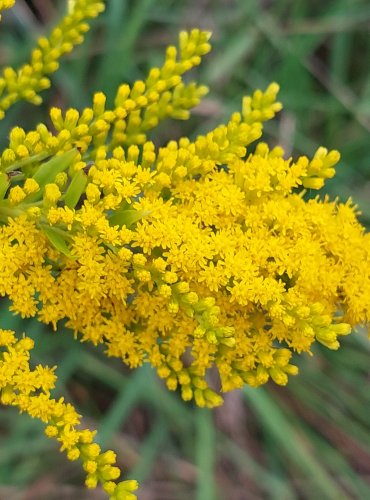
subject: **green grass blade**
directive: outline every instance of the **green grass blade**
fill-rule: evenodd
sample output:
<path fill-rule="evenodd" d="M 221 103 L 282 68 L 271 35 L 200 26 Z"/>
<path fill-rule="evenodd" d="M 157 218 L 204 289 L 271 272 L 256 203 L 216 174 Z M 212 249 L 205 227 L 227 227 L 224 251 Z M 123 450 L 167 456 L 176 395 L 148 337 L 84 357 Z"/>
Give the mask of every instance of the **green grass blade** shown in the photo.
<path fill-rule="evenodd" d="M 216 491 L 216 487 L 214 473 L 215 445 L 215 432 L 212 418 L 212 414 L 209 410 L 203 409 L 198 409 L 196 413 L 195 423 L 196 427 L 196 463 L 198 468 L 198 472 L 196 496 L 196 500 L 214 500 L 217 498 Z"/>
<path fill-rule="evenodd" d="M 279 448 L 292 462 L 311 483 L 317 488 L 321 495 L 325 495 L 329 499 L 333 499 L 341 498 L 342 492 L 331 478 L 325 471 L 318 458 L 316 458 L 308 445 L 304 441 L 302 436 L 296 428 L 290 424 L 282 411 L 264 389 L 257 389 L 245 388 L 243 391 L 247 401 L 256 413 L 266 434 L 273 440 Z"/>

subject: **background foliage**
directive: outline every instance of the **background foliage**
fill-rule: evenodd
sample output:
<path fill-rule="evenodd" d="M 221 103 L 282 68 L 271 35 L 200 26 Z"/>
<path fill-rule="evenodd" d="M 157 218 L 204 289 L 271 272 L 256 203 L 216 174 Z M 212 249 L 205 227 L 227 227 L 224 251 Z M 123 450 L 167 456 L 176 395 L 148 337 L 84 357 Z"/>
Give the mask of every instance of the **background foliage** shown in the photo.
<path fill-rule="evenodd" d="M 345 338 L 338 353 L 316 347 L 315 357 L 300 360 L 301 374 L 282 389 L 272 385 L 257 390 L 247 389 L 227 395 L 224 406 L 212 412 L 195 408 L 181 401 L 177 394 L 169 393 L 148 367 L 130 373 L 116 360 L 106 358 L 100 350 L 74 342 L 70 332 L 56 334 L 34 321 L 25 322 L 8 314 L 6 301 L 1 299 L 2 326 L 28 332 L 44 339 L 35 350 L 36 362 L 59 365 L 59 391 L 72 400 L 86 417 L 87 424 L 99 430 L 101 443 L 110 444 L 117 451 L 128 477 L 135 477 L 144 484 L 138 496 L 143 500 L 196 500 L 321 499 L 370 499 L 370 424 L 367 417 L 370 407 L 369 343 L 364 332 Z M 21 123 L 26 129 L 43 120 L 50 105 L 82 107 L 88 104 L 95 90 L 103 90 L 111 99 L 119 82 L 142 78 L 149 67 L 160 63 L 165 45 L 175 42 L 179 29 L 198 27 L 212 30 L 214 50 L 194 76 L 212 90 L 189 122 L 166 122 L 153 139 L 158 145 L 185 134 L 194 136 L 211 128 L 239 108 L 243 95 L 274 80 L 281 85 L 281 99 L 286 107 L 277 120 L 266 127 L 269 143 L 283 145 L 288 154 L 312 153 L 318 145 L 341 149 L 342 157 L 337 176 L 329 182 L 326 191 L 343 199 L 351 197 L 361 206 L 363 223 L 370 225 L 370 9 L 368 0 L 280 0 L 200 0 L 196 2 L 178 2 L 174 0 L 108 0 L 106 12 L 95 24 L 84 45 L 65 61 L 53 79 L 54 88 L 44 94 L 46 104 L 38 108 L 18 103 L 0 125 L 0 146 L 5 144 L 10 126 Z M 82 472 L 56 452 L 56 446 L 43 436 L 41 425 L 8 409 L 0 414 L 0 497 L 9 500 L 55 500 L 104 498 L 103 494 L 82 490 Z M 4 15 L 0 31 L 0 64 L 18 65 L 25 60 L 38 35 L 52 25 L 65 8 L 66 1 L 18 0 L 16 8 Z"/>

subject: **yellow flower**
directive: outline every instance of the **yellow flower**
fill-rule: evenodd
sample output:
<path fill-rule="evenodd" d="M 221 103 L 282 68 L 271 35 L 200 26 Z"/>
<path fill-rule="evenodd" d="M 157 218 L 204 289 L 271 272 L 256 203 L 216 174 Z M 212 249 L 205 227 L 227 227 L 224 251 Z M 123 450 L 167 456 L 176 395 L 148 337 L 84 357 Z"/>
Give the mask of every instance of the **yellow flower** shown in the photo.
<path fill-rule="evenodd" d="M 117 356 L 132 369 L 149 361 L 170 390 L 179 390 L 184 400 L 212 408 L 222 403 L 222 396 L 208 385 L 207 371 L 217 368 L 223 393 L 248 384 L 256 388 L 271 379 L 282 386 L 299 371 L 291 361 L 294 353 L 310 352 L 315 341 L 337 350 L 340 336 L 348 334 L 355 325 L 370 323 L 370 238 L 357 219 L 357 210 L 350 200 L 344 204 L 326 197 L 305 200 L 306 189 L 318 189 L 334 175 L 340 153 L 319 148 L 313 157 L 286 158 L 283 149 L 258 142 L 252 154 L 247 148 L 263 134 L 263 123 L 275 116 L 282 106 L 276 99 L 279 88 L 275 83 L 244 98 L 240 109 L 227 122 L 192 141 L 186 137 L 157 149 L 146 134 L 166 117 L 184 119 L 206 91 L 205 87 L 182 82 L 183 74 L 196 65 L 210 49 L 208 32 L 180 32 L 178 48 L 168 47 L 163 65 L 152 69 L 144 80 L 119 86 L 111 110 L 103 93 L 96 93 L 90 108 L 49 111 L 55 133 L 42 124 L 27 133 L 18 126 L 9 133 L 9 144 L 0 157 L 0 178 L 4 195 L 0 205 L 0 294 L 12 300 L 10 310 L 24 317 L 34 316 L 57 329 L 62 320 L 82 340 L 105 345 L 107 356 Z M 134 481 L 115 482 L 119 475 L 113 452 L 102 453 L 89 430 L 79 430 L 80 417 L 69 403 L 49 398 L 55 382 L 54 368 L 40 367 L 29 369 L 29 352 L 33 342 L 26 338 L 17 341 L 11 331 L 0 331 L 0 384 L 2 401 L 45 422 L 47 436 L 57 439 L 70 460 L 81 460 L 89 489 L 101 484 L 111 499 L 132 499 L 137 485 Z M 52 33 L 50 39 L 42 39 L 22 74 L 6 69 L 0 88 L 15 85 L 14 100 L 0 96 L 0 109 L 5 109 L 20 97 L 39 103 L 37 92 L 46 84 L 43 75 L 56 70 L 58 57 L 72 49 L 87 29 L 84 19 L 95 17 L 103 7 L 98 0 L 78 0 L 71 2 L 68 17 Z"/>
<path fill-rule="evenodd" d="M 67 457 L 71 460 L 81 459 L 83 468 L 87 474 L 87 484 L 92 485 L 90 477 L 94 475 L 94 488 L 99 482 L 107 491 L 134 491 L 137 487 L 136 482 L 126 481 L 118 483 L 113 482 L 121 475 L 119 468 L 115 466 L 116 456 L 114 452 L 109 450 L 103 453 L 97 444 L 93 443 L 94 433 L 88 430 L 76 430 L 80 423 L 80 417 L 71 404 L 64 402 L 63 398 L 56 400 L 50 398 L 50 391 L 54 386 L 55 378 L 54 369 L 38 365 L 32 371 L 29 364 L 29 351 L 33 348 L 34 342 L 27 337 L 17 340 L 13 331 L 6 330 L 0 330 L 0 339 L 3 348 L 0 353 L 0 391 L 2 404 L 18 406 L 21 412 L 27 412 L 31 417 L 39 419 L 46 424 L 45 433 L 49 438 L 55 439 L 61 444 L 60 451 L 67 451 Z"/>
<path fill-rule="evenodd" d="M 23 65 L 17 72 L 10 68 L 5 68 L 0 79 L 0 119 L 5 116 L 5 111 L 17 101 L 23 99 L 39 105 L 42 101 L 38 93 L 50 86 L 50 81 L 45 75 L 55 72 L 59 66 L 58 60 L 65 54 L 71 52 L 75 46 L 83 42 L 84 36 L 89 27 L 86 21 L 99 15 L 104 9 L 104 3 L 98 0 L 76 0 L 69 12 L 51 33 L 49 38 L 40 38 L 37 47 L 32 51 L 30 63 Z M 0 10 L 11 7 L 15 3 L 14 0 L 0 0 Z"/>
<path fill-rule="evenodd" d="M 15 1 L 16 0 L 0 0 L 0 11 L 3 10 L 11 8 L 14 5 Z M 0 15 L 0 20 L 1 18 L 1 13 Z"/>

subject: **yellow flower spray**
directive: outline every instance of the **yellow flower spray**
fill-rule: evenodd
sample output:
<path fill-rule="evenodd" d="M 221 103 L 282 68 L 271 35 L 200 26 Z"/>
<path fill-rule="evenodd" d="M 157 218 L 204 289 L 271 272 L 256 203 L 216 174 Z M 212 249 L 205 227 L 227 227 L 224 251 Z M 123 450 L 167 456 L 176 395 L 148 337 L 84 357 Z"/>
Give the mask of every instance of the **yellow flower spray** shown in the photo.
<path fill-rule="evenodd" d="M 77 430 L 76 426 L 80 425 L 80 417 L 71 404 L 64 402 L 63 398 L 56 400 L 50 398 L 50 390 L 54 388 L 55 380 L 54 368 L 45 367 L 38 365 L 31 371 L 29 364 L 29 352 L 33 346 L 33 340 L 27 337 L 17 340 L 13 331 L 8 330 L 0 330 L 0 376 L 1 404 L 17 406 L 21 412 L 25 412 L 34 418 L 38 418 L 47 425 L 45 432 L 48 437 L 56 439 L 61 445 L 61 451 L 65 451 L 70 460 L 81 460 L 83 467 L 87 474 L 86 484 L 87 488 L 95 488 L 99 482 L 112 499 L 119 499 L 130 500 L 137 497 L 131 492 L 137 489 L 137 481 L 123 481 L 117 484 L 115 480 L 120 476 L 120 470 L 115 465 L 116 456 L 113 451 L 102 453 L 99 445 L 93 442 L 95 432 L 87 430 Z"/>
<path fill-rule="evenodd" d="M 51 108 L 52 132 L 44 123 L 28 132 L 17 126 L 10 133 L 8 146 L 0 156 L 0 295 L 11 298 L 11 310 L 25 318 L 34 317 L 56 329 L 63 319 L 80 340 L 105 345 L 107 355 L 121 358 L 131 368 L 150 362 L 171 391 L 179 389 L 184 400 L 212 408 L 222 403 L 222 393 L 247 385 L 258 387 L 270 379 L 282 386 L 299 370 L 291 363 L 292 353 L 310 352 L 314 341 L 338 350 L 340 336 L 349 334 L 353 326 L 370 322 L 370 236 L 358 222 L 356 206 L 326 198 L 305 200 L 306 189 L 320 189 L 334 174 L 340 153 L 319 148 L 313 157 L 285 158 L 283 149 L 260 142 L 264 121 L 272 119 L 282 106 L 275 100 L 280 87 L 275 83 L 244 98 L 241 111 L 233 114 L 227 123 L 192 141 L 185 137 L 157 149 L 147 136 L 164 118 L 188 119 L 190 109 L 197 105 L 208 89 L 193 82 L 184 84 L 182 77 L 210 50 L 208 31 L 181 32 L 178 47 L 168 47 L 162 67 L 152 68 L 145 80 L 118 87 L 113 107 L 108 107 L 103 93 L 95 94 L 91 107 L 82 110 Z M 46 434 L 58 440 L 70 460 L 81 460 L 87 475 L 86 486 L 93 487 L 100 483 L 111 499 L 135 499 L 136 481 L 119 481 L 114 452 L 101 452 L 90 431 L 77 429 L 81 419 L 71 405 L 50 398 L 55 381 L 54 369 L 38 366 L 32 371 L 28 363 L 32 341 L 26 337 L 17 340 L 13 332 L 1 331 L 1 403 L 15 406 L 46 423 Z M 88 27 L 86 20 L 97 16 L 103 9 L 102 1 L 78 0 L 69 3 L 69 13 L 48 39 L 41 39 L 28 64 L 17 71 L 5 69 L 0 84 L 0 108 L 3 114 L 17 100 L 24 99 L 39 104 L 39 92 L 50 83 L 45 75 L 57 70 L 59 58 L 79 43 Z M 210 377 L 210 369 L 217 368 L 219 384 Z M 1 2 L 0 8 L 10 7 L 13 2 Z"/>

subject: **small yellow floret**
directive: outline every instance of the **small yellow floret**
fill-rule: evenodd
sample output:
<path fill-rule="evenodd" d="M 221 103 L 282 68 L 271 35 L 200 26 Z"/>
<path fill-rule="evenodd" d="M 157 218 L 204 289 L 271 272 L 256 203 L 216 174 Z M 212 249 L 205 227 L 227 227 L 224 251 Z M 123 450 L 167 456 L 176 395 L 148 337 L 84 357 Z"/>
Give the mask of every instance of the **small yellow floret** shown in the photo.
<path fill-rule="evenodd" d="M 36 180 L 35 180 L 32 178 L 28 178 L 25 182 L 23 188 L 26 194 L 31 194 L 37 192 L 39 189 L 39 185 Z"/>
<path fill-rule="evenodd" d="M 61 197 L 62 195 L 58 185 L 54 183 L 50 183 L 45 186 L 44 196 L 44 200 L 52 204 L 56 203 Z"/>
<path fill-rule="evenodd" d="M 24 200 L 26 196 L 26 192 L 19 186 L 16 186 L 12 188 L 11 187 L 8 197 L 9 202 L 14 205 L 20 203 Z"/>

